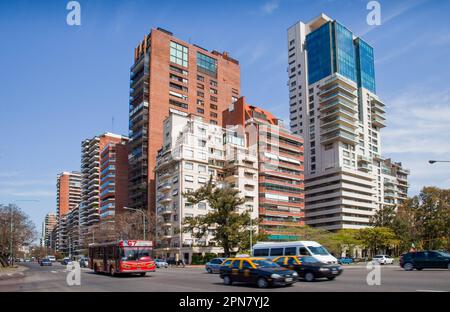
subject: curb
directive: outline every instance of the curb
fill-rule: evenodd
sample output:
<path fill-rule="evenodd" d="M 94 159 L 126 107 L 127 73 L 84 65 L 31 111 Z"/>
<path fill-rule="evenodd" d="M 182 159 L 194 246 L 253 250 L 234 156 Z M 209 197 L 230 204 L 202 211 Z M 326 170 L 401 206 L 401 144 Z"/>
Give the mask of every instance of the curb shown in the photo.
<path fill-rule="evenodd" d="M 11 272 L 0 272 L 0 280 L 5 280 L 17 278 L 21 278 L 25 277 L 25 273 L 23 273 L 29 269 L 29 268 L 21 266 L 17 266 L 19 267 L 15 270 Z"/>

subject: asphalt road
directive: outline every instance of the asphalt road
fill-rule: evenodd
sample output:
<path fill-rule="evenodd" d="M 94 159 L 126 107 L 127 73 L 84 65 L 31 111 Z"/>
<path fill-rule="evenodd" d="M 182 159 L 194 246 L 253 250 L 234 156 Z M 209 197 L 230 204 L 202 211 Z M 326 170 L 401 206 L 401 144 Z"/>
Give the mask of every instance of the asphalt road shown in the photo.
<path fill-rule="evenodd" d="M 154 292 L 163 291 L 186 292 L 223 292 L 227 291 L 246 292 L 257 292 L 261 291 L 278 292 L 305 292 L 338 291 L 350 292 L 363 291 L 375 292 L 380 291 L 406 291 L 410 292 L 421 291 L 427 292 L 436 291 L 450 291 L 450 270 L 427 270 L 406 272 L 397 265 L 386 265 L 381 267 L 381 286 L 369 286 L 366 281 L 368 271 L 364 265 L 344 266 L 344 273 L 331 282 L 325 279 L 309 283 L 301 280 L 290 287 L 270 288 L 266 290 L 262 290 L 250 285 L 237 285 L 229 286 L 223 285 L 221 280 L 217 274 L 207 274 L 203 268 L 196 267 L 176 268 L 162 268 L 153 273 L 147 273 L 146 277 L 134 276 L 112 277 L 105 275 L 98 275 L 87 269 L 82 269 L 81 278 L 81 286 L 68 286 L 66 282 L 67 273 L 64 266 L 57 263 L 50 267 L 41 267 L 36 263 L 27 263 L 22 264 L 28 268 L 22 277 L 0 281 L 0 292 L 21 291 L 60 291 L 64 292 L 103 291 L 137 291 Z"/>

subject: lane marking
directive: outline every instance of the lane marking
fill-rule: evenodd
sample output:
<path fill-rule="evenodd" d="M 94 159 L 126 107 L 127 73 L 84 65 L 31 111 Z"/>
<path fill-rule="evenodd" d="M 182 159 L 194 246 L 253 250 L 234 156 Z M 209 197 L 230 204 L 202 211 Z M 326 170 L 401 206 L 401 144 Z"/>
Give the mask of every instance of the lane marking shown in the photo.
<path fill-rule="evenodd" d="M 447 292 L 449 291 L 441 290 L 423 290 L 419 289 L 415 291 L 420 292 Z"/>

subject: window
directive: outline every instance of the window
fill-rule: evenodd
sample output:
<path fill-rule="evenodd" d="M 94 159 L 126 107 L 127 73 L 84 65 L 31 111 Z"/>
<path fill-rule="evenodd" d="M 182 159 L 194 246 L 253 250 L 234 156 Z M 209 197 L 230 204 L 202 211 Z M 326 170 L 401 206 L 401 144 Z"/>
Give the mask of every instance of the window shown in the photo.
<path fill-rule="evenodd" d="M 309 256 L 310 254 L 306 248 L 304 247 L 299 247 L 299 255 L 304 256 Z"/>
<path fill-rule="evenodd" d="M 204 109 L 200 108 L 197 108 L 197 113 L 202 114 L 204 114 Z"/>
<path fill-rule="evenodd" d="M 188 109 L 188 105 L 184 103 L 170 99 L 169 102 L 172 105 L 176 105 L 174 106 L 180 107 L 186 109 Z"/>
<path fill-rule="evenodd" d="M 199 71 L 214 77 L 218 76 L 217 75 L 217 60 L 197 51 L 197 67 Z"/>
<path fill-rule="evenodd" d="M 207 180 L 205 177 L 198 177 L 198 183 L 201 184 L 206 184 Z"/>
<path fill-rule="evenodd" d="M 200 83 L 197 83 L 197 88 L 201 89 L 202 91 L 204 89 L 204 85 Z"/>
<path fill-rule="evenodd" d="M 292 258 L 288 258 L 287 264 L 290 265 L 296 265 L 297 263 L 295 259 L 291 257 Z"/>
<path fill-rule="evenodd" d="M 234 260 L 231 266 L 233 269 L 239 269 L 240 264 L 241 260 Z"/>
<path fill-rule="evenodd" d="M 280 257 L 276 262 L 277 264 L 281 266 L 282 265 L 284 264 L 285 257 Z"/>
<path fill-rule="evenodd" d="M 198 91 L 197 92 L 197 96 L 202 97 L 204 97 L 204 92 Z"/>
<path fill-rule="evenodd" d="M 218 114 L 213 112 L 211 112 L 210 115 L 210 117 L 215 118 L 217 118 Z"/>
<path fill-rule="evenodd" d="M 214 102 L 217 102 L 218 100 L 218 98 L 214 96 L 210 96 L 210 100 Z"/>
<path fill-rule="evenodd" d="M 272 248 L 270 251 L 270 256 L 279 256 L 283 255 L 283 248 Z"/>
<path fill-rule="evenodd" d="M 264 256 L 269 256 L 269 249 L 255 249 L 254 251 L 254 255 L 255 257 Z"/>
<path fill-rule="evenodd" d="M 252 267 L 250 263 L 246 260 L 244 260 L 242 266 L 243 269 L 251 269 Z"/>
<path fill-rule="evenodd" d="M 218 106 L 214 104 L 210 104 L 210 108 L 216 110 L 217 110 Z"/>
<path fill-rule="evenodd" d="M 218 92 L 216 89 L 211 88 L 210 91 L 211 94 L 216 94 L 217 96 Z"/>
<path fill-rule="evenodd" d="M 185 163 L 185 169 L 189 170 L 193 170 L 193 163 Z"/>
<path fill-rule="evenodd" d="M 198 146 L 202 147 L 206 147 L 206 141 L 204 140 L 198 140 Z"/>
<path fill-rule="evenodd" d="M 185 181 L 188 182 L 194 182 L 194 180 L 193 176 L 189 175 L 186 175 L 185 177 Z"/>
<path fill-rule="evenodd" d="M 206 172 L 206 166 L 204 165 L 198 165 L 198 171 L 201 172 Z"/>
<path fill-rule="evenodd" d="M 174 71 L 175 72 L 179 73 L 186 76 L 188 75 L 188 71 L 184 70 L 174 66 L 170 65 L 170 70 Z"/>
<path fill-rule="evenodd" d="M 287 255 L 296 255 L 296 248 L 294 247 L 288 247 L 290 248 L 285 248 L 284 254 Z"/>
<path fill-rule="evenodd" d="M 179 44 L 175 42 L 171 41 L 170 44 L 170 61 L 184 67 L 188 67 L 188 48 Z"/>
<path fill-rule="evenodd" d="M 200 81 L 204 82 L 204 80 L 205 80 L 203 76 L 199 75 L 197 75 L 197 80 Z"/>
<path fill-rule="evenodd" d="M 202 210 L 206 210 L 206 203 L 204 203 L 200 202 L 199 204 L 198 202 L 198 209 Z"/>
<path fill-rule="evenodd" d="M 197 105 L 202 106 L 204 106 L 204 100 L 198 99 L 197 100 Z"/>
<path fill-rule="evenodd" d="M 216 85 L 218 85 L 216 81 L 211 80 L 210 83 L 211 86 L 216 87 L 218 86 Z"/>

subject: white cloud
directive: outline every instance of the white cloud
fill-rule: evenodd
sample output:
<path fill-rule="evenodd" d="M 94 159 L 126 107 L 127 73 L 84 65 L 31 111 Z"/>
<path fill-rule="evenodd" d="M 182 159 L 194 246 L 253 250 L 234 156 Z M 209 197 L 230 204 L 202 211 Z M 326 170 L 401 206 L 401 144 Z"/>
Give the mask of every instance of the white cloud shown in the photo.
<path fill-rule="evenodd" d="M 280 1 L 278 0 L 273 0 L 268 2 L 267 2 L 263 5 L 260 8 L 261 13 L 264 15 L 269 15 L 273 13 L 274 11 L 278 9 L 280 5 Z"/>
<path fill-rule="evenodd" d="M 382 149 L 383 155 L 391 157 L 397 161 L 402 161 L 404 166 L 411 169 L 410 183 L 412 194 L 417 193 L 423 186 L 430 185 L 441 187 L 450 187 L 449 178 L 450 167 L 445 164 L 430 165 L 427 160 L 434 159 L 450 159 L 450 90 L 436 91 L 426 87 L 413 87 L 387 102 L 387 126 L 382 132 Z"/>

